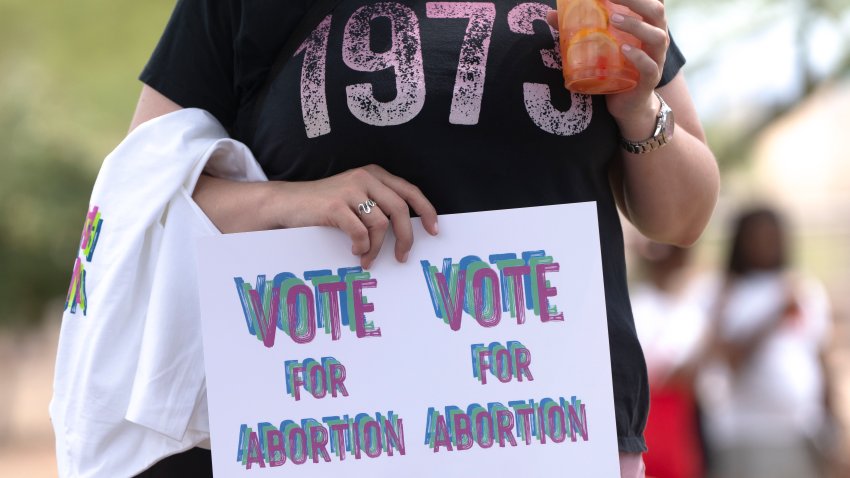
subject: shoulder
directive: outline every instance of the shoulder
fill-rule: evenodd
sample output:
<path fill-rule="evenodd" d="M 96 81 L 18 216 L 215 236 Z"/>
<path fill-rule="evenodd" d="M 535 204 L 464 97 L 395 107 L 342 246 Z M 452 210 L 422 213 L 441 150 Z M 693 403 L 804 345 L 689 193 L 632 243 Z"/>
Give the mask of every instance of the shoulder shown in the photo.
<path fill-rule="evenodd" d="M 239 109 L 245 98 L 261 84 L 269 67 L 283 44 L 300 20 L 310 1 L 306 0 L 273 1 L 269 0 L 179 0 L 158 44 L 140 77 L 142 82 L 160 93 L 174 103 L 183 107 L 196 107 L 209 111 L 228 129 L 232 128 Z"/>

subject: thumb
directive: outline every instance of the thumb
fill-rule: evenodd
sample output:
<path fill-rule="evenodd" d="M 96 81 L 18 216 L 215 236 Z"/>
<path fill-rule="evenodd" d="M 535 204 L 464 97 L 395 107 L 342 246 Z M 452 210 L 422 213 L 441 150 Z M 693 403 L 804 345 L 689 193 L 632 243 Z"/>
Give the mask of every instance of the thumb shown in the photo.
<path fill-rule="evenodd" d="M 547 12 L 546 19 L 547 23 L 551 26 L 556 29 L 558 29 L 558 22 L 557 11 L 553 10 L 551 10 Z"/>

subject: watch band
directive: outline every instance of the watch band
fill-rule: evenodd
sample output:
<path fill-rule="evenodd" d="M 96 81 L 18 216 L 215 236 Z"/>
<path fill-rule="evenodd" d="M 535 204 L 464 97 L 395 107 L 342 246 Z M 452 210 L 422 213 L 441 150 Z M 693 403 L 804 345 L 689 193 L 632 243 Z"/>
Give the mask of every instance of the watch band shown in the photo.
<path fill-rule="evenodd" d="M 657 150 L 669 142 L 672 137 L 672 111 L 660 95 L 656 92 L 654 92 L 660 103 L 659 111 L 656 116 L 656 125 L 653 135 L 645 140 L 641 141 L 633 141 L 623 138 L 620 139 L 622 148 L 628 152 L 634 154 L 642 154 Z"/>
<path fill-rule="evenodd" d="M 663 137 L 652 137 L 652 138 L 639 142 L 634 142 L 621 138 L 621 146 L 628 152 L 634 154 L 643 154 L 658 149 L 667 143 Z"/>

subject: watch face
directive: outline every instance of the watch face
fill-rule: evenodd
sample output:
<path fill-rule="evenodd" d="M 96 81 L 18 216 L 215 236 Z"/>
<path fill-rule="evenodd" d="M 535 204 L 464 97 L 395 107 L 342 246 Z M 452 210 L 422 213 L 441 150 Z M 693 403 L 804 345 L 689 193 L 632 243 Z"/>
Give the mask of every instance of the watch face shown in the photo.
<path fill-rule="evenodd" d="M 672 139 L 675 127 L 675 123 L 674 118 L 673 111 L 668 108 L 665 108 L 666 110 L 663 115 L 662 121 L 661 132 L 666 142 Z"/>

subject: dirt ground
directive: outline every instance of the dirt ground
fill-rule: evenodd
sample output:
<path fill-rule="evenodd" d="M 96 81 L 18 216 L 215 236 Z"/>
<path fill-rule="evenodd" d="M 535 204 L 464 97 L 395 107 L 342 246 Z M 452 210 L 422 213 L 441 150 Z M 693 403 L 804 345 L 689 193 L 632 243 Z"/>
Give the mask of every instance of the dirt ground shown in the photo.
<path fill-rule="evenodd" d="M 48 414 L 48 406 L 52 390 L 52 382 L 59 326 L 57 320 L 40 329 L 21 334 L 0 333 L 0 478 L 37 478 L 58 476 L 54 451 L 54 437 Z"/>

